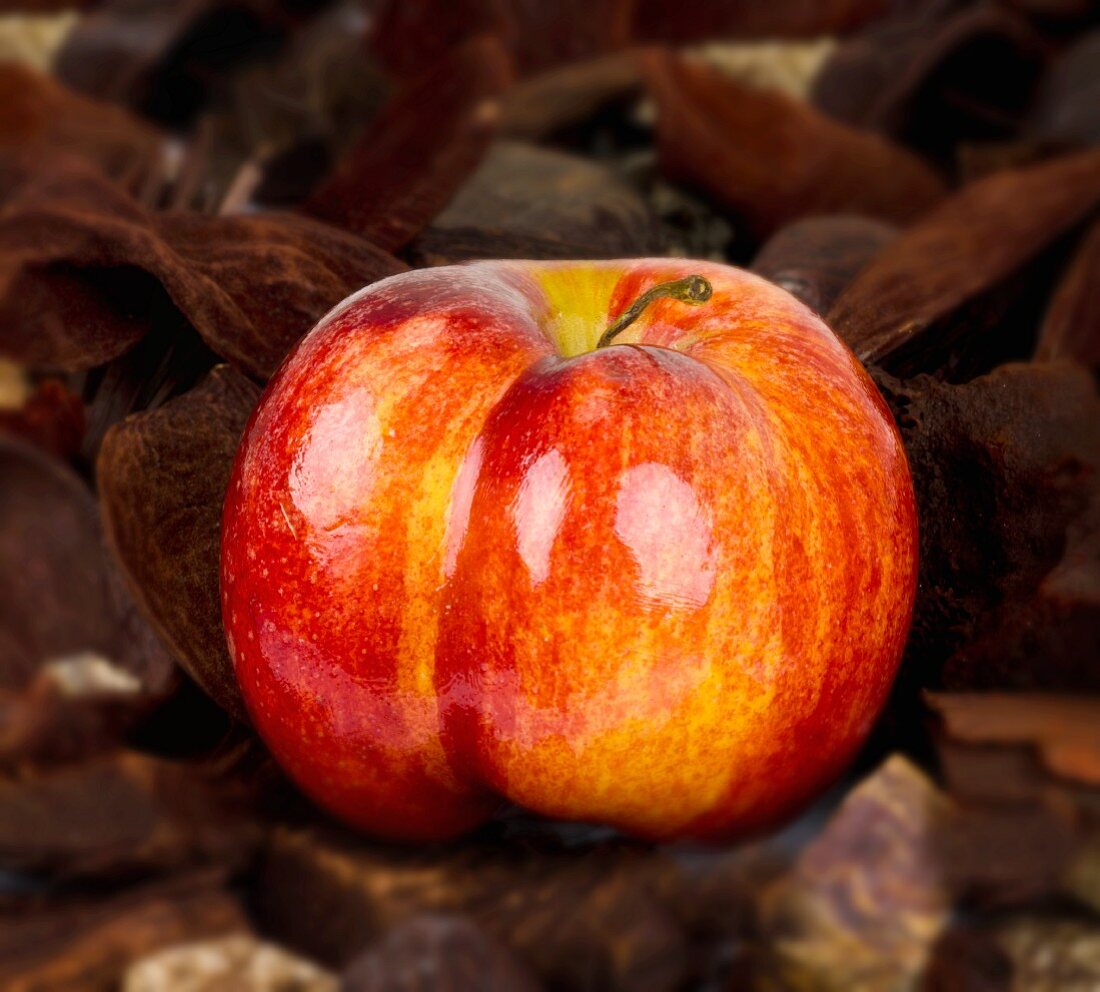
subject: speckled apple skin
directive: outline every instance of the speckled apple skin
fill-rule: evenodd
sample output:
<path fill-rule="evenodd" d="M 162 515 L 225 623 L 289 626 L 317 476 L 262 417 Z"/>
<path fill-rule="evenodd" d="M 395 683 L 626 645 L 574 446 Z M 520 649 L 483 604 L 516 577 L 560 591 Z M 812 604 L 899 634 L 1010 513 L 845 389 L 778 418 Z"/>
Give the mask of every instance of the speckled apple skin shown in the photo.
<path fill-rule="evenodd" d="M 224 507 L 222 579 L 224 621 L 239 682 L 255 727 L 299 786 L 333 814 L 373 834 L 410 841 L 449 837 L 475 826 L 507 800 L 550 816 L 606 823 L 641 837 L 721 839 L 772 824 L 829 784 L 865 738 L 891 686 L 910 622 L 916 579 L 916 512 L 906 457 L 889 413 L 863 368 L 818 318 L 783 290 L 741 270 L 710 263 L 660 259 L 590 263 L 487 262 L 404 273 L 373 285 L 335 308 L 301 343 L 269 384 L 242 441 Z M 693 273 L 714 286 L 708 304 L 657 301 L 609 347 L 593 350 L 600 333 L 648 287 Z"/>

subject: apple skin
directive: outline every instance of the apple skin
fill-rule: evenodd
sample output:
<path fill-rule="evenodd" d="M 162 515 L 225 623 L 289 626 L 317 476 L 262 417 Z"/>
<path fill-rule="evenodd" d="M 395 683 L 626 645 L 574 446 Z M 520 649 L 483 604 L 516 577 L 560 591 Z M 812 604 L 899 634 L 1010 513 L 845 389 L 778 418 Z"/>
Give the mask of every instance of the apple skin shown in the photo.
<path fill-rule="evenodd" d="M 338 306 L 302 341 L 270 383 L 244 435 L 228 491 L 223 522 L 222 597 L 229 648 L 256 729 L 300 788 L 336 816 L 374 835 L 411 841 L 453 837 L 487 819 L 507 800 L 548 816 L 604 823 L 644 838 L 719 840 L 763 828 L 790 814 L 833 780 L 864 740 L 888 693 L 907 635 L 916 583 L 917 515 L 906 458 L 892 419 L 862 366 L 819 318 L 783 290 L 742 270 L 711 263 L 647 259 L 601 262 L 483 262 L 404 273 L 374 284 Z M 601 333 L 647 289 L 695 273 L 710 281 L 714 296 L 704 305 L 657 299 L 607 347 L 593 348 Z"/>

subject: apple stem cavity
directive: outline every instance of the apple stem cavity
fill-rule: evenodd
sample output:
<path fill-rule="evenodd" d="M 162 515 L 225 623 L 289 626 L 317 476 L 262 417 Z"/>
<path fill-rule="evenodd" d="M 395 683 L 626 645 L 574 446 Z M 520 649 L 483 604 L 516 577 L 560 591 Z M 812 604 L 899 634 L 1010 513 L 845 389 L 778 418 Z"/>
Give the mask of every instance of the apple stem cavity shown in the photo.
<path fill-rule="evenodd" d="M 713 290 L 711 283 L 702 276 L 695 274 L 680 279 L 656 285 L 643 294 L 612 324 L 605 330 L 596 345 L 597 349 L 610 345 L 615 337 L 638 319 L 647 307 L 657 299 L 673 299 L 692 305 L 700 305 L 707 302 L 712 296 Z"/>

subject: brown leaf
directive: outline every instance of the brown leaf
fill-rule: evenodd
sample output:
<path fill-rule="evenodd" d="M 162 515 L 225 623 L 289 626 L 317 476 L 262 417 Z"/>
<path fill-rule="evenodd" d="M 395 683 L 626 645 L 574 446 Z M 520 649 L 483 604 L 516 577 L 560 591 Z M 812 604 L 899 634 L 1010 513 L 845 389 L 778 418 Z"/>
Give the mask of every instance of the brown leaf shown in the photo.
<path fill-rule="evenodd" d="M 244 711 L 221 624 L 219 584 L 221 512 L 236 447 L 260 391 L 254 384 L 229 368 L 221 365 L 195 389 L 153 411 L 132 416 L 109 430 L 97 461 L 97 477 L 107 535 L 140 605 L 177 659 L 211 697 L 230 713 L 243 719 Z"/>
<path fill-rule="evenodd" d="M 372 50 L 395 74 L 408 77 L 422 74 L 477 36 L 493 35 L 503 43 L 521 73 L 527 74 L 611 51 L 626 45 L 629 36 L 632 0 L 557 0 L 553 4 L 535 2 L 501 3 L 490 0 L 439 0 L 409 4 L 400 0 L 383 1 L 374 28 Z"/>
<path fill-rule="evenodd" d="M 29 684 L 44 664 L 92 656 L 136 681 L 144 706 L 168 692 L 174 675 L 171 660 L 135 614 L 134 606 L 122 589 L 104 547 L 96 503 L 84 483 L 59 461 L 12 438 L 0 435 L 0 618 L 0 687 L 18 690 Z"/>
<path fill-rule="evenodd" d="M 434 222 L 411 246 L 411 255 L 420 264 L 439 265 L 486 257 L 558 259 L 642 256 L 659 253 L 657 222 L 645 200 L 611 171 L 583 158 L 512 141 L 496 144 L 478 170 Z"/>
<path fill-rule="evenodd" d="M 1018 273 L 1027 263 L 1087 217 L 1100 200 L 1100 150 L 1057 159 L 1031 168 L 1002 172 L 962 189 L 898 238 L 873 260 L 841 295 L 828 315 L 828 322 L 862 360 L 905 373 L 940 367 L 953 347 L 968 350 L 998 346 L 983 339 L 997 329 L 1003 306 L 983 320 L 975 313 L 976 301 L 1008 282 L 1019 282 Z M 953 320 L 965 306 L 968 319 Z"/>
<path fill-rule="evenodd" d="M 401 248 L 440 212 L 480 161 L 497 128 L 501 114 L 500 97 L 510 78 L 510 64 L 502 45 L 493 37 L 478 37 L 451 52 L 429 72 L 398 91 L 366 129 L 346 157 L 308 199 L 305 208 L 309 213 L 360 234 L 389 252 Z"/>
<path fill-rule="evenodd" d="M 219 873 L 205 872 L 152 883 L 115 894 L 77 897 L 48 903 L 40 908 L 19 908 L 0 914 L 0 985 L 8 992 L 47 992 L 61 988 L 68 992 L 114 992 L 130 963 L 156 950 L 183 942 L 248 932 L 250 928 L 239 901 L 228 892 Z"/>
<path fill-rule="evenodd" d="M 804 849 L 792 871 L 764 892 L 761 909 L 763 926 L 768 937 L 767 956 L 772 983 L 764 987 L 791 990 L 859 990 L 888 992 L 908 986 L 921 972 L 935 938 L 951 917 L 952 893 L 945 878 L 941 849 L 954 812 L 949 800 L 918 769 L 901 756 L 893 756 L 849 794 L 821 833 Z"/>
<path fill-rule="evenodd" d="M 1100 145 L 1100 30 L 1094 30 L 1083 35 L 1058 56 L 1038 87 L 1024 132 L 1032 141 L 1071 147 Z"/>
<path fill-rule="evenodd" d="M 1046 766 L 1054 773 L 1093 786 L 1100 786 L 1100 698 L 1051 694 L 987 693 L 929 693 L 927 698 L 931 706 L 944 720 L 948 734 L 961 741 L 973 743 L 1028 743 L 1036 748 Z"/>
<path fill-rule="evenodd" d="M 684 936 L 653 895 L 652 873 L 675 870 L 661 855 L 627 847 L 595 845 L 572 850 L 529 842 L 509 844 L 500 839 L 416 851 L 372 845 L 342 832 L 284 828 L 275 832 L 260 878 L 256 907 L 266 932 L 332 966 L 342 967 L 387 929 L 424 913 L 464 914 L 509 948 L 550 987 L 564 990 L 605 989 L 609 992 L 672 992 L 682 986 L 688 966 Z M 301 906 L 326 905 L 324 916 L 301 913 Z"/>
<path fill-rule="evenodd" d="M 189 268 L 176 279 L 166 271 L 161 278 L 175 305 L 186 315 L 213 351 L 257 377 L 269 377 L 296 342 L 335 304 L 369 283 L 404 270 L 406 266 L 364 240 L 301 215 L 276 213 L 206 218 L 179 211 L 162 216 L 158 226 L 165 241 Z"/>
<path fill-rule="evenodd" d="M 159 760 L 132 752 L 119 752 L 77 764 L 0 780 L 0 864 L 7 870 L 33 873 L 54 878 L 94 877 L 115 880 L 137 873 L 166 872 L 208 863 L 240 869 L 258 846 L 260 831 L 238 800 L 235 806 L 231 796 L 232 785 L 219 784 L 198 766 Z"/>
<path fill-rule="evenodd" d="M 508 91 L 504 99 L 500 129 L 502 135 L 535 141 L 546 138 L 563 129 L 587 119 L 609 105 L 623 103 L 639 95 L 643 84 L 640 65 L 635 51 L 622 51 L 568 64 L 545 72 L 522 81 Z"/>
<path fill-rule="evenodd" d="M 1040 360 L 1072 359 L 1100 369 L 1100 222 L 1094 222 L 1089 232 L 1082 241 L 1072 262 L 1065 272 L 1052 298 L 1041 329 L 1034 357 Z"/>
<path fill-rule="evenodd" d="M 449 992 L 537 992 L 539 985 L 523 964 L 506 948 L 500 945 L 469 919 L 459 916 L 424 915 L 411 918 L 390 930 L 377 945 L 351 962 L 343 971 L 341 989 L 345 992 L 436 992 L 444 988 Z"/>
<path fill-rule="evenodd" d="M 818 313 L 826 313 L 838 295 L 857 273 L 897 235 L 897 229 L 890 224 L 857 215 L 827 215 L 797 220 L 778 230 L 765 244 L 754 258 L 751 269 L 790 292 Z"/>
<path fill-rule="evenodd" d="M 991 142 L 1014 136 L 1042 67 L 1039 39 L 1022 16 L 991 3 L 961 9 L 939 19 L 920 11 L 910 18 L 888 19 L 842 43 L 824 66 L 814 82 L 812 102 L 831 116 L 854 126 L 872 128 L 951 165 L 957 145 L 963 141 Z"/>
<path fill-rule="evenodd" d="M 758 90 L 727 77 L 711 67 L 685 59 L 651 52 L 644 55 L 647 81 L 657 103 L 657 132 L 661 167 L 673 179 L 698 186 L 742 218 L 757 237 L 763 237 L 788 221 L 813 213 L 852 212 L 901 223 L 912 220 L 943 196 L 943 186 L 931 170 L 910 154 L 881 138 L 830 120 L 803 103 L 776 91 Z"/>
<path fill-rule="evenodd" d="M 1033 597 L 1066 550 L 1068 531 L 1089 507 L 1100 461 L 1100 404 L 1094 382 L 1086 369 L 1067 363 L 1007 365 L 965 384 L 945 384 L 924 376 L 902 383 L 876 371 L 876 380 L 892 408 L 905 442 L 916 493 L 920 522 L 919 586 L 904 673 L 922 685 L 939 684 L 941 667 L 954 652 L 968 644 L 1002 606 Z M 1025 685 L 1052 672 L 1087 674 L 1096 667 L 1079 654 L 1035 657 L 1029 666 L 1007 664 L 988 670 L 956 671 L 951 677 L 955 685 L 967 674 L 971 685 Z"/>
<path fill-rule="evenodd" d="M 70 91 L 50 77 L 14 62 L 0 63 L 0 91 L 6 95 L 0 109 L 0 150 L 32 151 L 43 158 L 56 154 L 81 156 L 122 185 L 136 192 L 149 173 L 160 169 L 166 140 L 157 129 L 122 110 Z"/>
<path fill-rule="evenodd" d="M 257 376 L 269 376 L 292 346 L 329 308 L 362 285 L 404 269 L 401 263 L 353 235 L 295 214 L 205 217 L 181 212 L 152 216 L 83 163 L 59 157 L 46 167 L 25 158 L 7 162 L 8 201 L 0 212 L 0 349 L 27 364 L 86 369 L 121 354 L 144 336 L 154 320 L 164 321 L 164 307 L 181 313 L 212 349 Z"/>

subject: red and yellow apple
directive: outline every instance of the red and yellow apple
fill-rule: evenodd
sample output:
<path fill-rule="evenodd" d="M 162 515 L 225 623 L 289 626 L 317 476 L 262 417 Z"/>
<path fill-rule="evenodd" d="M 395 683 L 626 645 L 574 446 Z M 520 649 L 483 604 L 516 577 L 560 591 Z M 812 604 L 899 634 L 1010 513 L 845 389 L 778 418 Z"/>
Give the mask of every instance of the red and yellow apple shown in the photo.
<path fill-rule="evenodd" d="M 605 823 L 645 838 L 723 838 L 767 825 L 795 809 L 834 778 L 864 739 L 888 692 L 907 634 L 915 588 L 917 535 L 913 490 L 900 438 L 876 389 L 855 358 L 814 314 L 781 289 L 742 270 L 710 263 L 650 259 L 609 262 L 485 262 L 405 273 L 376 283 L 339 305 L 303 340 L 270 383 L 243 438 L 224 507 L 222 580 L 224 621 L 239 682 L 254 725 L 300 788 L 338 817 L 376 835 L 415 840 L 454 836 L 492 815 L 506 800 L 553 817 Z"/>

